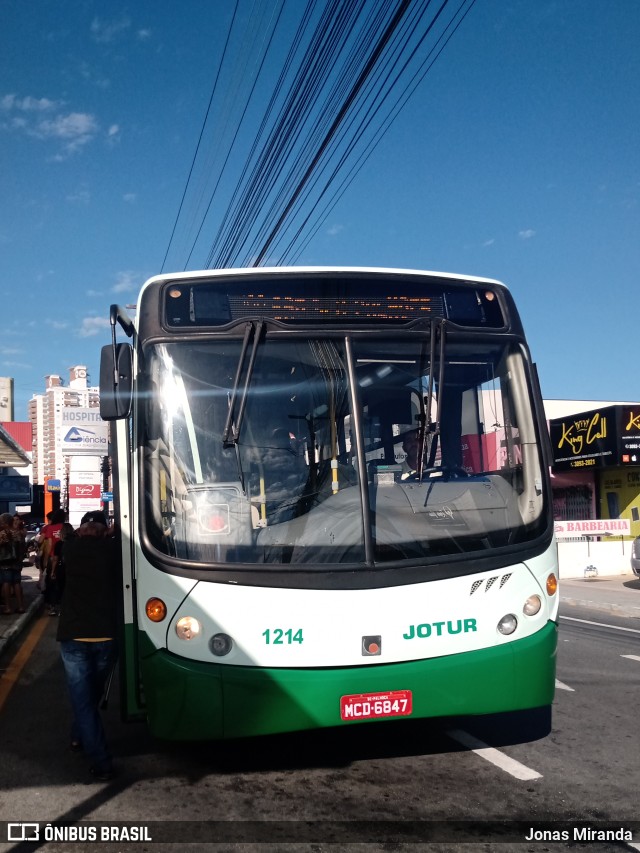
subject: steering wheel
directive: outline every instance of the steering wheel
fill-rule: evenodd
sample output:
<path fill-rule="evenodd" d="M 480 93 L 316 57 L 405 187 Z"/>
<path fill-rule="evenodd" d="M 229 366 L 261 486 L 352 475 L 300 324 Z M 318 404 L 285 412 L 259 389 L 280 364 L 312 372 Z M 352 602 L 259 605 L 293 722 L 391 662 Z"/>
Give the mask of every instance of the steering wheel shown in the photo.
<path fill-rule="evenodd" d="M 436 466 L 422 469 L 422 478 L 434 479 L 437 475 L 444 480 L 468 478 L 470 475 L 463 467 L 452 465 L 445 465 L 441 466 Z M 417 473 L 413 475 L 412 479 L 419 480 Z"/>

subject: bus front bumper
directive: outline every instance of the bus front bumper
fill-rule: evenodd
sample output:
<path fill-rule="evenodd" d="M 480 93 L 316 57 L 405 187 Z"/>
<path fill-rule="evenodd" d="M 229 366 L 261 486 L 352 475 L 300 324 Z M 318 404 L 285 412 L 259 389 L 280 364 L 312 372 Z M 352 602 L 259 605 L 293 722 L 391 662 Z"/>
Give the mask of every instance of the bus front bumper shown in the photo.
<path fill-rule="evenodd" d="M 189 661 L 162 650 L 152 650 L 145 634 L 140 635 L 141 669 L 148 721 L 152 734 L 160 738 L 174 740 L 203 740 L 240 737 L 344 725 L 358 724 L 358 719 L 343 720 L 341 716 L 341 696 L 358 694 L 388 694 L 394 691 L 411 691 L 411 719 L 499 713 L 550 706 L 554 696 L 557 635 L 557 624 L 550 622 L 533 636 L 492 648 L 426 660 L 333 669 L 265 669 Z M 398 719 L 391 715 L 384 720 Z"/>

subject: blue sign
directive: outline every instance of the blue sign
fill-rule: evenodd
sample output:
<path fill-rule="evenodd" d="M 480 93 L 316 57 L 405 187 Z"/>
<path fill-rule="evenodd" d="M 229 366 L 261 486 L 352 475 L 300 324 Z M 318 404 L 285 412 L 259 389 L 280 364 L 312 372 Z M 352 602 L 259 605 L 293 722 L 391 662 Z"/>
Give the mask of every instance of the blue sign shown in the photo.
<path fill-rule="evenodd" d="M 47 482 L 47 492 L 61 492 L 61 483 L 59 479 L 49 479 Z"/>
<path fill-rule="evenodd" d="M 9 501 L 27 504 L 31 503 L 32 499 L 32 490 L 30 481 L 27 476 L 3 475 L 0 478 L 0 501 Z"/>
<path fill-rule="evenodd" d="M 101 500 L 104 502 L 109 502 L 113 501 L 113 493 L 111 492 L 103 492 L 101 496 Z"/>

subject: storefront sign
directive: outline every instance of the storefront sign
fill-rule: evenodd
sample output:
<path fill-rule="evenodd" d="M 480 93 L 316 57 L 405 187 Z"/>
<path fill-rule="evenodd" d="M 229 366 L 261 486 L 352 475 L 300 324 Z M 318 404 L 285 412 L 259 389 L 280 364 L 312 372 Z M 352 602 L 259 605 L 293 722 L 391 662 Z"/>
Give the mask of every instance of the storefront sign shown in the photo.
<path fill-rule="evenodd" d="M 74 455 L 83 454 L 99 456 L 106 456 L 108 452 L 109 424 L 101 419 L 98 407 L 83 408 L 79 407 L 67 407 L 62 409 L 61 414 L 62 433 L 61 448 L 63 455 Z"/>
<path fill-rule="evenodd" d="M 631 533 L 631 523 L 629 519 L 603 519 L 597 520 L 554 521 L 556 538 L 567 538 L 585 536 L 629 536 Z"/>
<path fill-rule="evenodd" d="M 100 498 L 101 492 L 101 488 L 99 483 L 92 484 L 88 483 L 83 483 L 81 484 L 70 484 L 69 489 L 69 498 L 80 498 L 84 499 L 91 498 Z"/>
<path fill-rule="evenodd" d="M 622 407 L 621 418 L 621 463 L 624 465 L 640 465 L 640 405 L 633 407 Z"/>
<path fill-rule="evenodd" d="M 554 457 L 553 469 L 558 471 L 585 470 L 626 465 L 640 465 L 640 403 L 636 408 L 622 405 L 610 406 L 550 421 L 550 434 Z"/>

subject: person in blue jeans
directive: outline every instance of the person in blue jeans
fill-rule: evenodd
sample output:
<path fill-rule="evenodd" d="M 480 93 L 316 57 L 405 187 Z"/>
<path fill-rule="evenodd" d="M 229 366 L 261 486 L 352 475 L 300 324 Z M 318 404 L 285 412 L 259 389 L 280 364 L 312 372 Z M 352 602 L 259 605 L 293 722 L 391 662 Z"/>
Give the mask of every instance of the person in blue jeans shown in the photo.
<path fill-rule="evenodd" d="M 100 713 L 100 704 L 106 684 L 117 657 L 116 635 L 117 625 L 117 587 L 119 572 L 119 555 L 115 540 L 110 534 L 103 515 L 96 513 L 94 518 L 83 520 L 74 537 L 65 539 L 62 550 L 66 574 L 66 579 L 57 634 L 73 713 L 70 746 L 73 751 L 84 752 L 90 762 L 90 772 L 98 781 L 108 781 L 114 774 L 113 764 Z"/>

